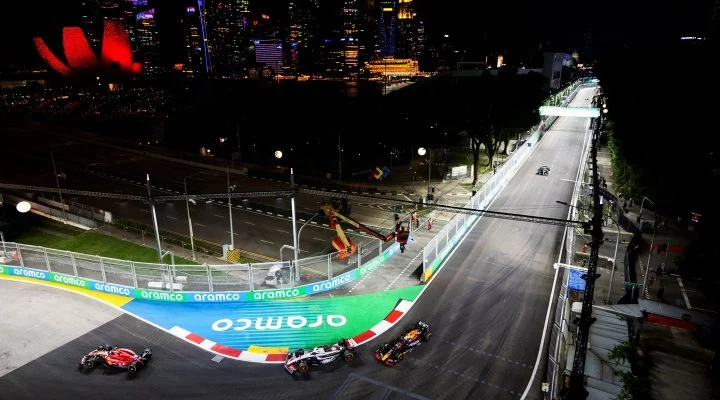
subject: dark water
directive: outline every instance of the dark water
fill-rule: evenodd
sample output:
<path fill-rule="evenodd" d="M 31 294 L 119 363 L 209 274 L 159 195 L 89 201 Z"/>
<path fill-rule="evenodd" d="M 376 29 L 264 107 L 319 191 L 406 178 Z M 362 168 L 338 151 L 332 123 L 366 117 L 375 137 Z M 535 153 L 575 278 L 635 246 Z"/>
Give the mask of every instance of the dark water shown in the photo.
<path fill-rule="evenodd" d="M 233 152 L 239 153 L 243 161 L 259 164 L 277 164 L 274 153 L 278 149 L 284 154 L 281 163 L 288 165 L 302 165 L 325 171 L 337 171 L 340 148 L 345 171 L 360 171 L 374 165 L 390 163 L 391 151 L 394 155 L 394 161 L 409 160 L 409 152 L 419 134 L 421 107 L 416 105 L 419 96 L 404 95 L 398 91 L 395 95 L 381 96 L 382 85 L 372 82 L 284 82 L 277 84 L 264 84 L 249 82 L 213 83 L 173 89 L 173 111 L 164 124 L 164 144 L 197 153 L 201 147 L 210 148 L 217 157 L 230 158 Z"/>

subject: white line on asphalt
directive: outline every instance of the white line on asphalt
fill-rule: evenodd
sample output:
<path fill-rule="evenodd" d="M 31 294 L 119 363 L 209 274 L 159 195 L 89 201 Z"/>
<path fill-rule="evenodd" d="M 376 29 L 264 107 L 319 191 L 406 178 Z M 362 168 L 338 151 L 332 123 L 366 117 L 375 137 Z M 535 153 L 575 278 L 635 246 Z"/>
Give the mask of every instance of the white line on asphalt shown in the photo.
<path fill-rule="evenodd" d="M 167 215 L 169 216 L 165 216 L 170 219 L 177 220 L 177 218 L 173 216 Z"/>
<path fill-rule="evenodd" d="M 254 225 L 256 224 L 248 221 L 243 221 L 243 223 L 250 225 Z"/>
<path fill-rule="evenodd" d="M 690 302 L 685 289 L 681 278 L 677 276 L 677 280 L 683 296 L 686 306 L 688 310 L 692 309 Z"/>
<path fill-rule="evenodd" d="M 238 236 L 240 235 L 236 232 L 233 232 L 233 235 Z M 231 232 L 227 231 L 225 232 L 229 234 Z"/>
<path fill-rule="evenodd" d="M 311 238 L 314 240 L 321 241 L 325 242 L 327 240 L 325 239 L 318 238 L 316 237 Z"/>
<path fill-rule="evenodd" d="M 290 233 L 290 232 L 283 230 L 279 229 L 276 229 L 276 231 L 284 233 Z"/>
<path fill-rule="evenodd" d="M 224 215 L 212 214 L 216 217 L 221 218 L 225 218 L 225 217 Z"/>
<path fill-rule="evenodd" d="M 144 213 L 149 213 L 150 211 L 143 208 L 141 208 L 140 211 Z"/>
<path fill-rule="evenodd" d="M 385 289 L 385 291 L 390 290 L 398 279 L 402 276 L 404 276 L 404 275 L 408 268 L 412 265 L 417 265 L 415 263 L 418 257 L 419 257 L 424 254 L 421 250 L 406 266 L 396 277 L 394 280 L 389 283 Z"/>
<path fill-rule="evenodd" d="M 192 223 L 195 225 L 203 227 L 205 227 L 207 226 L 199 223 Z"/>
<path fill-rule="evenodd" d="M 273 245 L 275 244 L 272 242 L 261 239 L 259 240 L 262 242 L 267 243 Z"/>

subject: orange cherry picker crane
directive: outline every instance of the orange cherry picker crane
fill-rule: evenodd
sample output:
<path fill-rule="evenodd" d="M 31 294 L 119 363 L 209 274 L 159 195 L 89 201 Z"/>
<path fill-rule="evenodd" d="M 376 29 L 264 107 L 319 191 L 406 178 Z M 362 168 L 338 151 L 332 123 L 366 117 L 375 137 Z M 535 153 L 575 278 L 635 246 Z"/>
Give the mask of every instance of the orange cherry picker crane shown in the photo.
<path fill-rule="evenodd" d="M 331 228 L 336 230 L 337 235 L 332 241 L 332 245 L 339 252 L 337 257 L 340 261 L 346 259 L 357 252 L 357 245 L 348 238 L 342 229 L 340 222 L 345 222 L 362 231 L 385 242 L 395 239 L 399 242 L 403 253 L 408 240 L 411 228 L 408 221 L 407 227 L 400 223 L 396 226 L 396 230 L 388 233 L 384 235 L 368 227 L 353 219 L 342 214 L 330 205 L 325 204 L 321 206 L 321 210 L 329 217 L 329 224 Z"/>

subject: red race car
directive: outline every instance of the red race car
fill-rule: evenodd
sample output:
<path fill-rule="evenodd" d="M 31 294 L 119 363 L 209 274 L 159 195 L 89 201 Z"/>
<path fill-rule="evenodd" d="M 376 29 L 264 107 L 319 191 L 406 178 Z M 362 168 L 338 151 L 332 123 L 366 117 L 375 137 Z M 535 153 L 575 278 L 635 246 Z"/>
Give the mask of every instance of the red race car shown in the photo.
<path fill-rule="evenodd" d="M 139 367 L 146 365 L 152 355 L 152 351 L 148 348 L 143 350 L 139 355 L 132 350 L 125 348 L 120 348 L 107 345 L 98 347 L 83 357 L 80 362 L 80 367 L 91 369 L 98 365 L 109 367 L 125 369 L 131 374 L 136 373 Z"/>

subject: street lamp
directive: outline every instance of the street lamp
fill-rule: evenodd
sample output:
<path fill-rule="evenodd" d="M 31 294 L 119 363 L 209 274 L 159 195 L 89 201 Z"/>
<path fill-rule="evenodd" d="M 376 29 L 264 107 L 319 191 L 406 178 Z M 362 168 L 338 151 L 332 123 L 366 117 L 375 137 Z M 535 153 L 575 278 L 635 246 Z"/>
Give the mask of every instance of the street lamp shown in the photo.
<path fill-rule="evenodd" d="M 639 214 L 637 218 L 637 222 L 640 223 L 642 219 L 642 215 L 644 206 L 644 202 L 647 201 L 651 204 L 655 205 L 654 204 L 650 199 L 644 196 L 643 195 L 643 199 L 641 203 L 641 206 Z"/>
<path fill-rule="evenodd" d="M 29 202 L 25 201 L 20 201 L 16 206 L 16 210 L 21 213 L 25 213 L 31 210 L 31 205 Z"/>
<path fill-rule="evenodd" d="M 65 210 L 65 206 L 63 201 L 62 192 L 60 191 L 59 176 L 57 172 L 56 166 L 55 164 L 53 152 L 51 152 L 51 157 L 56 183 L 59 194 L 60 201 L 63 212 L 64 219 L 67 221 L 67 213 Z"/>
<path fill-rule="evenodd" d="M 418 148 L 418 153 L 420 156 L 424 156 L 427 152 L 428 156 L 428 185 L 427 200 L 432 200 L 431 189 L 431 171 L 432 153 L 427 150 L 423 147 Z"/>
<path fill-rule="evenodd" d="M 616 263 L 617 252 L 619 244 L 620 230 L 619 224 L 614 218 L 610 218 L 616 226 L 617 230 L 616 237 L 616 241 L 612 263 L 611 273 L 608 288 L 607 294 L 605 302 L 609 304 L 609 301 Z M 566 205 L 566 206 L 587 211 L 592 211 L 571 205 L 569 203 L 560 201 L 555 201 L 559 204 Z M 602 199 L 601 202 L 602 205 Z"/>
<path fill-rule="evenodd" d="M 193 231 L 190 213 L 189 204 L 189 200 L 187 196 L 188 195 L 186 179 L 196 174 L 192 174 L 183 178 L 185 199 L 186 205 L 188 223 L 190 240 L 191 244 L 192 257 L 193 261 L 196 261 L 195 250 L 194 246 Z"/>
<path fill-rule="evenodd" d="M 298 243 L 299 237 L 297 229 L 296 220 L 297 222 L 296 215 L 295 199 L 296 195 L 295 190 L 294 173 L 294 169 L 290 168 L 291 201 L 292 228 L 293 230 L 293 240 L 294 262 L 295 273 L 299 280 L 299 275 L 300 275 L 298 263 L 299 254 Z M 282 152 L 278 149 L 274 154 L 278 161 L 282 156 Z"/>
<path fill-rule="evenodd" d="M 231 192 L 235 188 L 234 184 L 231 188 L 230 181 L 229 170 L 229 166 L 226 165 L 227 184 L 228 198 L 228 204 L 230 224 L 230 250 L 234 249 L 234 232 L 233 227 L 232 206 L 230 194 Z"/>
<path fill-rule="evenodd" d="M 158 226 L 156 209 L 154 201 L 152 199 L 151 188 L 151 184 L 149 174 L 146 174 L 146 180 L 148 195 L 148 200 L 150 204 L 151 208 L 151 213 L 154 227 L 154 231 L 156 239 L 157 248 L 159 264 L 163 264 L 163 256 L 161 244 L 161 239 Z"/>
<path fill-rule="evenodd" d="M 3 253 L 3 257 L 5 257 L 7 256 L 7 252 L 5 242 L 4 232 L 0 231 L 0 240 L 2 243 Z"/>

